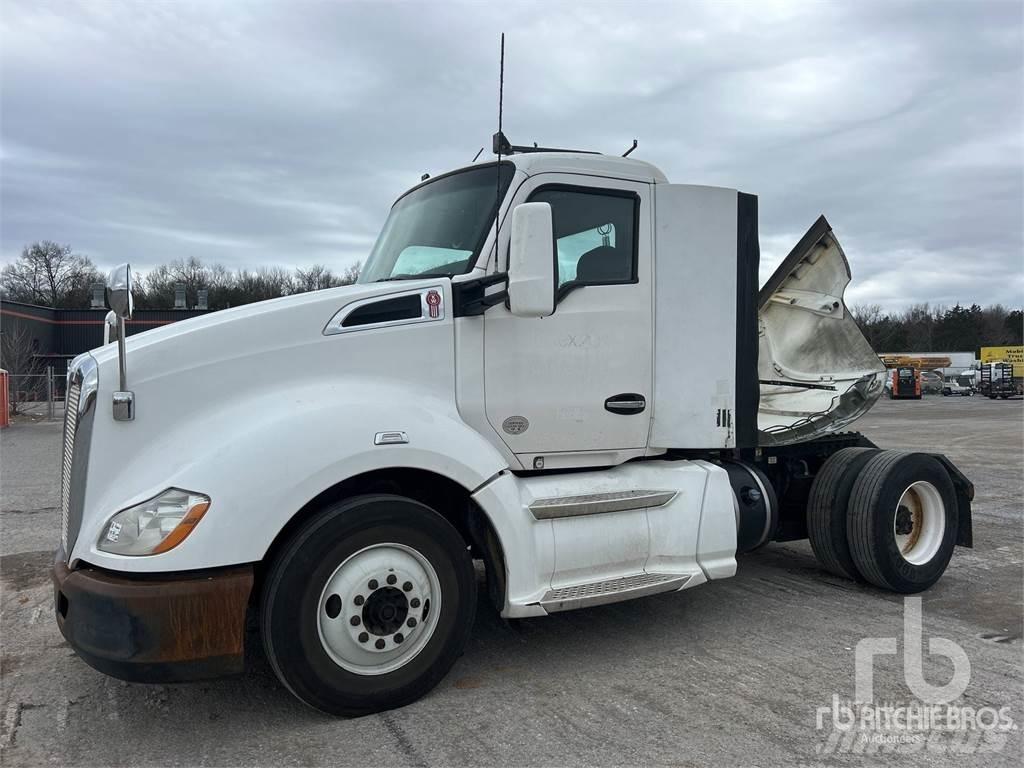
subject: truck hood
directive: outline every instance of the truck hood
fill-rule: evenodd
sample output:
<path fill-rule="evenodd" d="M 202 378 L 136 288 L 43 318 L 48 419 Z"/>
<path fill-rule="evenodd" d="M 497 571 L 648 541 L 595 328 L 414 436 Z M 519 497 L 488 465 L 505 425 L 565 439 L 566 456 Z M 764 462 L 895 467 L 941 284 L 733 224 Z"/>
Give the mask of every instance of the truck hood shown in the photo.
<path fill-rule="evenodd" d="M 884 366 L 861 332 L 842 299 L 851 277 L 848 261 L 824 215 L 815 222 L 759 292 L 759 363 L 760 396 L 758 420 L 759 445 L 779 445 L 810 440 L 842 429 L 869 410 L 884 390 Z"/>
<path fill-rule="evenodd" d="M 363 299 L 411 290 L 423 285 L 438 284 L 438 278 L 357 284 L 287 296 L 213 312 L 129 336 L 126 341 L 129 381 L 152 377 L 168 367 L 193 367 L 213 359 L 222 360 L 294 345 L 304 339 L 318 339 L 326 324 L 341 307 Z M 92 351 L 98 363 L 116 365 L 117 345 L 112 343 Z M 186 353 L 187 361 L 176 355 Z"/>

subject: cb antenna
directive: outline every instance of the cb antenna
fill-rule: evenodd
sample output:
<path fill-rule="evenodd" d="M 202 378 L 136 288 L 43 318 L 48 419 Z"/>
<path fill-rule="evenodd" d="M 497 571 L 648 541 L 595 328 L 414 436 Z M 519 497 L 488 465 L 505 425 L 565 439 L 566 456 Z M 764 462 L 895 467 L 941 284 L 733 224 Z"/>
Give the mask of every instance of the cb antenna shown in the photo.
<path fill-rule="evenodd" d="M 499 251 L 498 237 L 500 229 L 501 177 L 501 161 L 503 145 L 508 144 L 502 132 L 503 102 L 504 60 L 505 35 L 501 32 L 500 46 L 499 92 L 498 107 L 498 130 L 492 139 L 493 149 L 497 156 L 496 169 L 496 196 L 495 219 L 495 245 L 496 267 Z"/>

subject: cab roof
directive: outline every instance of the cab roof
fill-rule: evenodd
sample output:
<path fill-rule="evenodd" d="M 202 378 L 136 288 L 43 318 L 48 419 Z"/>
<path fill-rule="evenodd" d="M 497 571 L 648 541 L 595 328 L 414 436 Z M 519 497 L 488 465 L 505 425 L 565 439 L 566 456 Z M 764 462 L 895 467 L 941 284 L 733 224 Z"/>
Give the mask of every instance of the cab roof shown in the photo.
<path fill-rule="evenodd" d="M 545 173 L 563 173 L 589 175 L 650 183 L 668 183 L 667 177 L 654 165 L 641 160 L 625 157 L 603 155 L 598 153 L 565 151 L 536 151 L 501 156 L 501 163 L 509 163 L 529 176 Z M 426 178 L 406 190 L 397 198 L 396 202 L 415 190 L 438 179 L 477 167 L 495 164 L 496 159 L 490 158 L 453 168 Z"/>
<path fill-rule="evenodd" d="M 644 161 L 631 158 L 578 152 L 528 152 L 510 155 L 507 159 L 519 169 L 530 175 L 552 172 L 587 174 L 655 183 L 667 183 L 668 179 L 657 167 Z"/>

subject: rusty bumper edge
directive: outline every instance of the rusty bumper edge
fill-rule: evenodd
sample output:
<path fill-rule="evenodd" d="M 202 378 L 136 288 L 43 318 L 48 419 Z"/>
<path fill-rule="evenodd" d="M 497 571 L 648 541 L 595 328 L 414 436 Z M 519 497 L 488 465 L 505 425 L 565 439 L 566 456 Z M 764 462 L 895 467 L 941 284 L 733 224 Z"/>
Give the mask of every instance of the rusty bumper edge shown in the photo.
<path fill-rule="evenodd" d="M 113 573 L 88 566 L 70 571 L 59 551 L 53 569 L 56 620 L 63 635 L 81 658 L 96 669 L 114 677 L 135 682 L 173 682 L 208 678 L 241 673 L 244 668 L 244 640 L 247 607 L 254 580 L 253 566 L 249 565 L 191 573 L 159 574 L 135 574 Z"/>

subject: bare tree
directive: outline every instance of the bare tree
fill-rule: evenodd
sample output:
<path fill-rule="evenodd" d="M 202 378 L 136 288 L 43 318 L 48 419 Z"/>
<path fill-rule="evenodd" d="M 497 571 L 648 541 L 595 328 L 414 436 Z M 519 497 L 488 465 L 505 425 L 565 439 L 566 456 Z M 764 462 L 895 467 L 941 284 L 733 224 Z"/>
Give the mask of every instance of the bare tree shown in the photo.
<path fill-rule="evenodd" d="M 293 279 L 290 273 L 282 268 L 263 268 L 253 271 L 242 270 L 236 274 L 233 288 L 233 292 L 238 298 L 233 304 L 241 304 L 284 296 L 294 292 Z"/>
<path fill-rule="evenodd" d="M 102 275 L 87 257 L 73 253 L 71 247 L 50 241 L 40 241 L 26 246 L 16 262 L 6 265 L 0 273 L 0 287 L 5 297 L 11 300 L 48 306 L 88 306 L 90 284 L 103 281 Z"/>
<path fill-rule="evenodd" d="M 349 285 L 355 283 L 359 276 L 361 269 L 361 262 L 358 261 L 343 270 L 339 285 Z"/>
<path fill-rule="evenodd" d="M 349 266 L 339 275 L 334 273 L 330 268 L 320 264 L 315 264 L 307 269 L 299 268 L 295 269 L 294 286 L 294 292 L 304 292 L 318 290 L 352 284 L 357 280 L 361 266 L 360 261 Z"/>
<path fill-rule="evenodd" d="M 295 288 L 297 292 L 304 292 L 320 290 L 341 285 L 341 278 L 335 275 L 331 269 L 321 264 L 315 264 L 307 269 L 299 268 L 295 269 Z"/>
<path fill-rule="evenodd" d="M 211 306 L 223 307 L 224 303 L 218 294 L 234 286 L 234 276 L 226 268 L 219 264 L 208 266 L 195 257 L 179 259 L 153 269 L 139 282 L 142 289 L 139 293 L 139 306 L 146 308 L 169 308 L 174 306 L 175 287 L 182 284 L 186 291 L 186 306 L 195 306 L 198 301 L 198 291 L 205 288 L 210 292 L 209 299 Z"/>
<path fill-rule="evenodd" d="M 14 378 L 18 377 L 31 377 L 41 372 L 42 366 L 34 348 L 33 340 L 29 329 L 25 324 L 7 322 L 0 332 L 0 367 L 7 371 Z M 20 402 L 16 394 L 18 388 L 14 387 L 9 402 L 9 415 L 16 415 L 19 411 Z"/>

